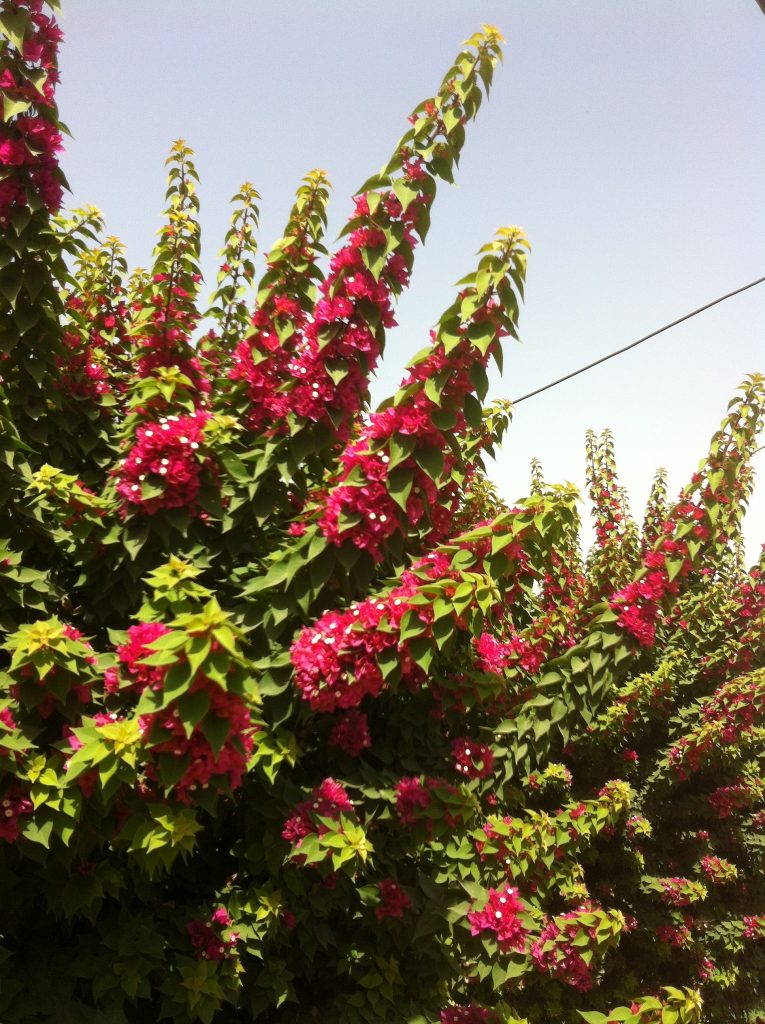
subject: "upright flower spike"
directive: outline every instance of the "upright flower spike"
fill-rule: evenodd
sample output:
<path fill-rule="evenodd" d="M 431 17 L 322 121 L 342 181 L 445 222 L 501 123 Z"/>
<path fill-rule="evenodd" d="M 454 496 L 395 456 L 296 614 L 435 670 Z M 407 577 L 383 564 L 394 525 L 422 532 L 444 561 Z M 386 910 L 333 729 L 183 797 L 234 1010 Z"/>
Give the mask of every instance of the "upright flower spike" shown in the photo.
<path fill-rule="evenodd" d="M 481 428 L 482 404 L 488 385 L 485 366 L 492 355 L 501 367 L 500 341 L 506 335 L 516 336 L 518 305 L 512 280 L 523 281 L 528 243 L 520 228 L 504 228 L 482 250 L 477 270 L 462 280 L 459 295 L 442 316 L 432 336 L 432 346 L 416 356 L 395 397 L 376 411 L 340 457 L 340 477 L 319 505 L 319 529 L 333 545 L 351 544 L 370 553 L 377 560 L 385 558 L 391 537 L 398 536 L 405 542 L 417 536 L 432 544 L 446 537 L 458 507 L 460 489 L 473 467 L 463 462 L 453 441 Z"/>
<path fill-rule="evenodd" d="M 77 407 L 84 399 L 88 405 L 98 405 L 101 397 L 110 391 L 103 368 L 96 365 L 97 360 L 92 350 L 89 325 L 85 316 L 80 314 L 86 309 L 87 297 L 82 295 L 76 272 L 68 273 L 64 286 L 65 307 L 63 341 L 67 352 L 55 358 L 61 376 L 56 385 L 61 391 L 63 401 L 67 406 L 67 413 L 77 419 L 87 420 L 90 409 L 80 411 Z M 56 215 L 52 220 L 59 247 L 73 258 L 78 270 L 92 247 L 98 246 L 103 229 L 103 215 L 95 206 L 72 210 L 71 216 Z M 88 437 L 83 450 L 88 451 L 93 442 Z"/>
<path fill-rule="evenodd" d="M 540 460 L 535 457 L 531 461 L 531 474 L 530 481 L 532 494 L 544 494 L 546 489 L 545 484 L 543 468 Z M 588 446 L 589 444 L 589 437 L 591 432 L 588 432 Z"/>
<path fill-rule="evenodd" d="M 167 220 L 160 233 L 151 276 L 137 279 L 143 287 L 133 304 L 130 332 L 134 340 L 137 373 L 129 393 L 129 415 L 125 426 L 122 463 L 114 472 L 123 514 L 152 515 L 163 509 L 184 509 L 193 513 L 198 510 L 197 502 L 204 478 L 214 469 L 206 444 L 205 428 L 211 416 L 207 408 L 210 383 L 192 344 L 192 333 L 200 317 L 195 303 L 201 277 L 198 266 L 200 233 L 197 217 L 199 205 L 194 182 L 198 179 L 190 150 L 181 139 L 175 143 L 168 161 L 169 176 Z"/>
<path fill-rule="evenodd" d="M 64 354 L 58 323 L 63 309 L 58 287 L 67 279 L 67 269 L 49 219 L 60 207 L 65 180 L 58 166 L 58 154 L 62 147 L 62 132 L 54 97 L 58 76 L 57 53 L 62 34 L 41 0 L 3 1 L 0 5 L 0 94 L 3 116 L 0 134 L 0 336 L 1 368 L 10 410 L 22 440 L 38 452 L 47 447 L 44 458 L 62 462 L 73 453 L 64 415 L 52 385 L 57 378 L 56 357 Z"/>
<path fill-rule="evenodd" d="M 451 181 L 465 137 L 464 124 L 475 116 L 482 98 L 480 80 L 488 91 L 494 66 L 501 57 L 501 35 L 491 26 L 469 39 L 435 96 L 421 103 L 410 117 L 411 126 L 396 146 L 393 156 L 381 172 L 363 185 L 355 199 L 356 213 L 344 229 L 349 241 L 331 259 L 329 277 L 321 284 L 321 297 L 287 367 L 291 379 L 281 387 L 282 397 L 269 430 L 276 434 L 288 430 L 292 436 L 308 431 L 311 439 L 300 443 L 301 452 L 316 450 L 326 455 L 336 442 L 348 440 L 355 417 L 367 405 L 369 381 L 384 347 L 386 329 L 394 325 L 392 301 L 409 281 L 417 238 L 425 239 L 430 219 L 429 207 L 436 190 L 436 178 Z M 296 471 L 304 459 L 295 459 Z"/>
<path fill-rule="evenodd" d="M 409 281 L 417 242 L 415 233 L 423 240 L 429 227 L 429 207 L 435 195 L 437 177 L 452 181 L 452 168 L 457 164 L 464 137 L 464 124 L 475 115 L 482 94 L 476 80 L 480 75 L 488 89 L 491 69 L 500 56 L 501 35 L 489 28 L 485 34 L 474 37 L 459 56 L 436 96 L 419 105 L 411 116 L 412 127 L 399 142 L 394 156 L 378 177 L 363 187 L 356 201 L 356 217 L 348 224 L 349 243 L 333 257 L 330 276 L 322 288 L 326 300 L 317 305 L 311 331 L 307 329 L 305 350 L 298 353 L 294 369 L 298 383 L 293 390 L 292 406 L 298 416 L 313 422 L 332 422 L 336 436 L 347 437 L 353 416 L 367 404 L 369 379 L 384 348 L 385 328 L 393 326 L 391 301 Z"/>
<path fill-rule="evenodd" d="M 191 343 L 192 333 L 200 317 L 196 304 L 201 278 L 198 262 L 200 254 L 199 202 L 195 185 L 198 178 L 192 159 L 193 154 L 182 139 L 174 143 L 166 164 L 169 168 L 167 197 L 170 201 L 155 250 L 151 277 L 144 282 L 143 291 L 134 303 L 131 320 L 131 334 L 134 340 L 138 378 L 131 396 L 131 407 L 148 404 L 140 379 L 167 377 L 173 380 L 180 375 L 186 379 L 181 385 L 180 379 L 173 390 L 183 391 L 194 405 L 199 405 L 210 388 Z M 163 395 L 148 403 L 155 409 L 168 407 L 171 400 Z"/>
<path fill-rule="evenodd" d="M 245 182 L 231 201 L 235 206 L 230 227 L 222 250 L 216 289 L 211 297 L 211 303 L 206 315 L 215 320 L 216 327 L 203 338 L 201 344 L 205 359 L 214 365 L 216 377 L 224 377 L 233 351 L 240 339 L 248 333 L 250 328 L 250 315 L 247 301 L 255 274 L 254 259 L 257 249 L 255 233 L 259 223 L 259 194 L 250 182 Z"/>
<path fill-rule="evenodd" d="M 541 616 L 531 625 L 537 641 L 548 631 L 551 642 L 550 650 L 554 650 L 559 643 L 569 646 L 574 642 L 566 627 L 567 623 L 573 626 L 576 618 L 576 611 L 583 599 L 586 582 L 580 542 L 581 520 L 578 513 L 573 516 L 560 544 L 550 550 L 548 567 L 543 580 L 542 594 L 545 616 Z M 558 488 L 545 484 L 541 463 L 534 457 L 531 463 L 531 493 L 552 496 Z M 587 441 L 587 451 L 590 447 L 589 435 Z"/>
<path fill-rule="evenodd" d="M 78 474 L 88 485 L 103 488 L 105 481 L 105 468 L 112 460 L 118 422 L 124 415 L 124 397 L 128 375 L 132 370 L 125 322 L 127 311 L 122 284 L 126 271 L 123 248 L 118 239 L 111 237 L 101 240 L 102 214 L 94 208 L 74 211 L 72 218 L 56 218 L 62 246 L 74 257 L 74 267 L 66 286 L 63 340 L 66 352 L 56 358 L 60 376 L 56 385 L 81 454 Z"/>
<path fill-rule="evenodd" d="M 459 507 L 453 523 L 452 531 L 462 532 L 494 518 L 509 510 L 509 505 L 500 497 L 496 487 L 487 476 L 483 460 L 486 455 L 494 459 L 512 420 L 512 404 L 507 399 L 496 399 L 483 408 L 480 426 L 476 428 L 468 428 L 463 436 L 456 439 L 460 454 L 458 461 L 466 467 L 465 472 L 457 475 L 462 478 L 459 494 Z"/>
<path fill-rule="evenodd" d="M 249 327 L 235 347 L 229 375 L 235 389 L 224 389 L 226 400 L 235 404 L 248 430 L 254 434 L 271 433 L 278 401 L 277 394 L 287 375 L 287 366 L 316 300 L 316 281 L 323 279 L 317 258 L 327 252 L 322 243 L 326 222 L 326 207 L 329 196 L 329 181 L 324 171 L 315 168 L 302 180 L 283 236 L 274 245 L 266 257 L 267 269 L 259 284 L 256 305 Z"/>
<path fill-rule="evenodd" d="M 667 501 L 667 470 L 660 466 L 653 479 L 644 517 L 642 532 L 642 544 L 643 552 L 655 544 L 659 536 L 662 527 L 668 516 L 669 508 Z"/>
<path fill-rule="evenodd" d="M 605 429 L 598 440 L 592 431 L 588 431 L 586 437 L 587 471 L 589 497 L 592 503 L 592 514 L 595 524 L 597 546 L 591 550 L 589 557 L 589 575 L 592 582 L 591 595 L 593 599 L 599 595 L 604 587 L 613 588 L 614 582 L 626 583 L 633 573 L 639 558 L 639 540 L 636 526 L 629 512 L 625 491 L 618 481 L 612 433 Z M 617 562 L 619 566 L 615 577 L 614 570 Z"/>
<path fill-rule="evenodd" d="M 57 154 L 62 147 L 54 96 L 58 75 L 58 48 L 62 35 L 54 19 L 42 9 L 55 5 L 31 0 L 3 0 L 0 13 L 2 79 L 3 127 L 0 139 L 0 160 L 4 169 L 10 169 L 0 185 L 0 225 L 4 228 L 29 219 L 21 211 L 34 213 L 43 207 L 49 214 L 57 212 L 61 204 L 64 180 L 59 168 Z"/>
<path fill-rule="evenodd" d="M 91 306 L 86 310 L 91 323 L 91 341 L 102 353 L 102 361 L 108 373 L 110 385 L 117 400 L 117 406 L 121 415 L 125 412 L 125 396 L 133 370 L 131 341 L 128 335 L 127 267 L 123 244 L 116 236 L 106 236 L 98 247 L 84 250 L 78 257 L 75 274 L 75 285 L 73 292 Z"/>

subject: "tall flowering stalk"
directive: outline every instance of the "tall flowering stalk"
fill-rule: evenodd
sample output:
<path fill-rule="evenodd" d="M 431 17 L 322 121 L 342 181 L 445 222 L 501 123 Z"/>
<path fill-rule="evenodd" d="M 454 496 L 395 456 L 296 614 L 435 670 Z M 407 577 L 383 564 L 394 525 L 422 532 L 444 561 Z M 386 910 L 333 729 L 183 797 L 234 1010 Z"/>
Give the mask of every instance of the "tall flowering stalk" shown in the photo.
<path fill-rule="evenodd" d="M 0 267 L 0 332 L 1 372 L 10 409 L 22 439 L 34 448 L 36 462 L 46 444 L 60 462 L 73 450 L 59 396 L 50 393 L 57 374 L 56 357 L 65 355 L 58 324 L 63 309 L 58 287 L 68 275 L 61 251 L 51 236 L 50 217 L 60 209 L 65 181 L 57 160 L 64 143 L 54 95 L 58 76 L 57 50 L 62 37 L 59 27 L 42 0 L 19 2 L 4 0 L 0 7 L 0 96 L 3 118 L 0 128 Z"/>
<path fill-rule="evenodd" d="M 501 229 L 494 241 L 484 246 L 477 271 L 463 279 L 457 300 L 444 312 L 433 334 L 431 347 L 416 357 L 393 400 L 370 417 L 360 433 L 340 456 L 341 475 L 319 507 L 319 529 L 333 545 L 352 544 L 381 559 L 392 537 L 424 536 L 433 543 L 448 536 L 452 518 L 459 506 L 460 489 L 475 467 L 463 463 L 452 442 L 481 425 L 482 405 L 488 386 L 485 369 L 491 355 L 500 361 L 500 343 L 503 336 L 515 334 L 518 305 L 513 289 L 513 277 L 523 283 L 527 242 L 520 228 Z"/>
<path fill-rule="evenodd" d="M 102 216 L 94 207 L 83 211 L 74 211 L 74 219 L 56 218 L 61 245 L 74 256 L 75 268 L 66 286 L 63 340 L 66 352 L 56 358 L 59 375 L 57 385 L 68 421 L 74 427 L 81 454 L 77 463 L 80 474 L 91 486 L 104 487 L 107 468 L 113 460 L 117 429 L 125 410 L 125 393 L 132 369 L 130 361 L 131 347 L 126 328 L 127 307 L 122 282 L 127 270 L 122 244 L 114 236 L 101 240 Z"/>
<path fill-rule="evenodd" d="M 636 569 L 639 559 L 639 539 L 637 527 L 630 514 L 626 494 L 618 480 L 613 440 L 610 430 L 604 430 L 598 440 L 591 430 L 586 434 L 587 480 L 597 543 L 590 553 L 589 578 L 594 585 L 592 594 L 593 600 L 609 588 L 614 589 L 614 582 L 626 583 Z M 615 579 L 614 570 L 616 565 L 620 566 Z"/>
<path fill-rule="evenodd" d="M 321 286 L 322 296 L 289 368 L 296 380 L 291 390 L 291 432 L 304 430 L 304 422 L 332 425 L 334 437 L 347 438 L 353 416 L 367 403 L 368 381 L 384 348 L 385 330 L 394 325 L 391 302 L 409 281 L 417 241 L 427 234 L 430 204 L 435 194 L 437 177 L 450 180 L 464 140 L 464 124 L 476 114 L 481 98 L 479 77 L 488 91 L 492 71 L 500 55 L 501 34 L 489 27 L 469 40 L 436 95 L 420 104 L 410 118 L 412 126 L 399 142 L 390 161 L 377 177 L 364 185 L 357 196 L 355 214 L 347 226 L 348 242 L 331 259 L 329 276 Z"/>
<path fill-rule="evenodd" d="M 231 200 L 236 204 L 221 256 L 216 288 L 206 315 L 214 319 L 216 326 L 203 340 L 206 357 L 214 361 L 217 374 L 222 376 L 222 369 L 240 338 L 247 330 L 250 318 L 247 299 L 255 274 L 254 259 L 257 249 L 255 234 L 259 223 L 259 209 L 257 204 L 260 196 L 250 182 L 245 182 Z"/>
<path fill-rule="evenodd" d="M 656 473 L 653 480 L 645 512 L 642 530 L 642 547 L 644 551 L 655 544 L 657 540 L 662 527 L 668 516 L 667 489 L 667 471 L 661 467 Z"/>
<path fill-rule="evenodd" d="M 325 251 L 322 242 L 326 221 L 326 205 L 329 195 L 329 182 L 324 172 L 317 169 L 306 175 L 300 186 L 283 236 L 271 249 L 266 258 L 267 270 L 258 287 L 256 307 L 251 319 L 252 329 L 246 331 L 236 346 L 229 377 L 246 388 L 246 400 L 239 403 L 246 427 L 255 434 L 270 432 L 275 417 L 284 418 L 289 401 L 278 393 L 287 373 L 287 367 L 314 305 L 316 296 L 316 281 L 323 277 L 316 261 Z M 228 401 L 237 398 L 226 391 Z"/>
<path fill-rule="evenodd" d="M 167 220 L 161 231 L 151 275 L 144 281 L 141 293 L 132 303 L 130 329 L 136 361 L 136 377 L 129 395 L 129 412 L 124 431 L 123 458 L 114 478 L 123 514 L 152 515 L 162 509 L 182 508 L 195 512 L 203 474 L 212 467 L 204 446 L 204 429 L 210 415 L 207 407 L 210 383 L 191 341 L 199 317 L 196 301 L 201 279 L 198 263 L 200 251 L 199 204 L 194 183 L 197 179 L 191 151 L 181 139 L 175 143 L 167 163 L 169 167 Z"/>

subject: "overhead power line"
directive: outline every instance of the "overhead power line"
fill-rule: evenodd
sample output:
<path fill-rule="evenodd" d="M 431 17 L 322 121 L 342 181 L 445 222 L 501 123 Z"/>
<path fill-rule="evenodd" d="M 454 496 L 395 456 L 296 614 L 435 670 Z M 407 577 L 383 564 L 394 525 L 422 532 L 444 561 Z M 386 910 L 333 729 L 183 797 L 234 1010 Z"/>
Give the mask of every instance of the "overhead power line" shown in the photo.
<path fill-rule="evenodd" d="M 718 304 L 759 284 L 765 282 L 765 275 L 716 299 L 696 309 L 625 346 L 595 360 L 567 374 L 512 401 L 513 406 L 526 400 L 552 388 L 585 372 L 625 352 Z"/>

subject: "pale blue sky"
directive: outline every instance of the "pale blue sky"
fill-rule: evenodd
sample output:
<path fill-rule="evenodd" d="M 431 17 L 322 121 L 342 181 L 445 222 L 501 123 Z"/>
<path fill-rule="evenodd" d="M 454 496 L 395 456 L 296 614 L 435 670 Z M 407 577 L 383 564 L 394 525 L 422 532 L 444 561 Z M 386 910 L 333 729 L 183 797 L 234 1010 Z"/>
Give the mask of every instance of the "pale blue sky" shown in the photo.
<path fill-rule="evenodd" d="M 415 103 L 434 91 L 463 39 L 484 22 L 497 23 L 508 39 L 505 65 L 468 136 L 456 187 L 440 189 L 427 246 L 419 251 L 412 287 L 403 299 L 374 392 L 376 400 L 395 387 L 406 359 L 426 342 L 428 329 L 452 295 L 452 283 L 474 266 L 474 252 L 501 224 L 521 224 L 532 241 L 526 304 L 521 315 L 522 342 L 506 351 L 504 379 L 493 381 L 493 395 L 518 396 L 765 273 L 765 19 L 754 0 L 355 0 L 315 2 L 248 0 L 63 0 L 60 110 L 73 134 L 63 160 L 76 204 L 93 203 L 105 212 L 109 229 L 125 241 L 131 263 L 147 264 L 163 206 L 165 157 L 172 139 L 183 136 L 194 149 L 200 174 L 205 274 L 211 283 L 229 214 L 228 199 L 249 178 L 262 194 L 262 249 L 279 236 L 299 178 L 313 166 L 326 169 L 334 185 L 329 234 L 333 239 L 351 209 L 350 194 L 385 161 Z M 736 386 L 749 371 L 765 371 L 765 291 L 763 284 L 607 364 L 521 405 L 492 475 L 508 498 L 527 493 L 529 458 L 539 455 L 549 478 L 583 483 L 583 441 L 586 428 L 613 428 L 623 480 L 640 512 L 655 465 L 666 464 L 674 492 L 694 469 Z M 746 525 L 751 556 L 765 539 L 765 478 L 761 479 Z M 760 476 L 765 477 L 765 451 L 756 457 Z"/>

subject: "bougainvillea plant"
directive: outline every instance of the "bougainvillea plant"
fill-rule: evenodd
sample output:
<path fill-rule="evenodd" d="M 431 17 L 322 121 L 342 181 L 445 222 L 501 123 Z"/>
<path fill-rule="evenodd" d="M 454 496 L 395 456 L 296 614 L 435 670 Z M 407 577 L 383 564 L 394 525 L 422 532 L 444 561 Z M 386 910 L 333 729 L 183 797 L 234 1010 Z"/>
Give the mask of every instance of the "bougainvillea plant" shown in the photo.
<path fill-rule="evenodd" d="M 128 273 L 121 247 L 92 208 L 62 214 L 61 131 L 55 101 L 59 30 L 44 0 L 0 1 L 0 344 L 2 447 L 0 466 L 0 1019 L 7 1024 L 130 1024 L 153 1020 L 445 1024 L 750 1022 L 765 1014 L 765 564 L 742 568 L 741 528 L 765 397 L 763 377 L 745 380 L 697 471 L 674 502 L 659 474 L 642 527 L 634 522 L 617 479 L 611 436 L 588 437 L 587 456 L 597 544 L 583 557 L 575 491 L 547 484 L 535 463 L 529 496 L 506 506 L 483 472 L 510 422 L 509 403 L 486 404 L 488 361 L 500 363 L 515 334 L 529 246 L 520 228 L 503 228 L 483 248 L 392 398 L 370 412 L 368 388 L 430 222 L 439 182 L 449 182 L 500 55 L 501 35 L 489 26 L 466 42 L 435 95 L 416 106 L 387 166 L 359 188 L 339 248 L 323 247 L 328 180 L 316 170 L 302 181 L 286 229 L 255 274 L 258 193 L 248 183 L 238 192 L 210 306 L 201 300 L 197 182 L 191 150 L 176 142 L 169 160 L 168 209 L 150 270 Z"/>

